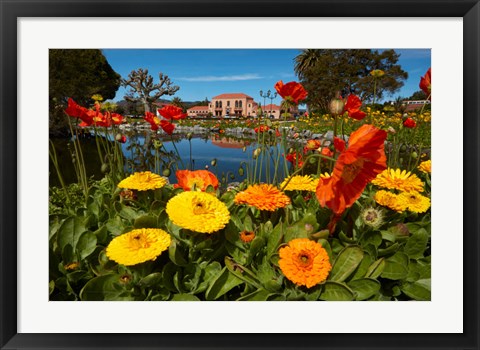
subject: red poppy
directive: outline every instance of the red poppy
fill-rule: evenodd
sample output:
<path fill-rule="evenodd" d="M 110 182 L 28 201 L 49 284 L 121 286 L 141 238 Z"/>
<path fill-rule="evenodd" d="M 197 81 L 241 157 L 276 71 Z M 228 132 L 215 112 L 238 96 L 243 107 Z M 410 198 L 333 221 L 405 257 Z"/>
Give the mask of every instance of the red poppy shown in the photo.
<path fill-rule="evenodd" d="M 160 115 L 167 119 L 174 120 L 185 119 L 187 116 L 187 114 L 183 112 L 182 108 L 176 106 L 170 105 L 165 105 L 167 106 L 163 106 L 161 109 L 157 109 L 160 114 Z"/>
<path fill-rule="evenodd" d="M 298 167 L 302 167 L 303 165 L 302 155 L 297 153 L 298 152 L 294 152 L 287 154 L 285 158 L 287 159 L 286 160 L 293 164 L 295 166 L 297 166 L 297 156 L 298 158 Z"/>
<path fill-rule="evenodd" d="M 307 141 L 305 146 L 304 148 L 304 152 L 311 150 L 316 150 L 321 147 L 321 143 L 319 140 L 313 139 L 311 139 Z"/>
<path fill-rule="evenodd" d="M 254 129 L 255 133 L 261 132 L 261 133 L 265 132 L 269 130 L 269 127 L 266 125 L 260 125 L 259 127 L 255 127 Z"/>
<path fill-rule="evenodd" d="M 360 110 L 362 103 L 359 97 L 355 95 L 351 94 L 348 97 L 344 107 L 344 112 L 348 112 L 348 115 L 352 118 L 358 120 L 362 120 L 366 115 L 366 113 Z"/>
<path fill-rule="evenodd" d="M 346 145 L 345 141 L 337 137 L 335 137 L 334 140 L 334 146 L 337 151 L 342 152 L 344 151 Z"/>
<path fill-rule="evenodd" d="M 217 177 L 211 172 L 207 170 L 198 170 L 194 171 L 186 170 L 178 170 L 176 173 L 178 183 L 174 185 L 174 188 L 182 188 L 186 191 L 196 190 L 205 191 L 209 185 L 212 185 L 214 189 L 218 189 L 219 183 Z"/>
<path fill-rule="evenodd" d="M 416 122 L 411 118 L 410 117 L 408 118 L 403 121 L 403 125 L 408 128 L 414 128 L 416 126 Z"/>
<path fill-rule="evenodd" d="M 79 105 L 71 98 L 69 98 L 68 101 L 68 106 L 65 111 L 68 116 L 78 118 L 83 122 L 79 125 L 81 126 L 88 126 L 92 124 L 93 122 L 93 118 L 92 111 L 86 108 Z"/>
<path fill-rule="evenodd" d="M 328 157 L 333 157 L 333 152 L 327 147 L 323 147 L 320 152 L 320 154 L 321 154 Z M 322 159 L 325 161 L 327 161 L 327 159 Z"/>
<path fill-rule="evenodd" d="M 332 210 L 334 214 L 339 215 L 347 208 L 351 207 L 354 203 L 361 195 L 367 184 L 377 176 L 381 172 L 386 169 L 386 158 L 384 150 L 384 143 L 388 134 L 383 130 L 378 129 L 371 125 L 364 125 L 351 134 L 348 144 L 348 148 L 341 153 L 337 160 L 331 177 L 327 178 L 321 178 L 316 191 L 317 198 L 323 207 L 327 206 Z"/>
<path fill-rule="evenodd" d="M 116 137 L 116 141 L 121 143 L 125 143 L 127 139 L 125 135 L 119 134 L 117 134 Z"/>
<path fill-rule="evenodd" d="M 151 130 L 155 131 L 158 130 L 161 122 L 159 118 L 152 113 L 150 112 L 145 112 L 145 115 L 144 120 L 150 123 L 151 127 Z"/>
<path fill-rule="evenodd" d="M 429 68 L 425 75 L 426 76 L 421 77 L 419 86 L 421 90 L 425 93 L 428 99 L 431 99 L 431 68 Z"/>
<path fill-rule="evenodd" d="M 169 135 L 171 135 L 173 133 L 175 126 L 175 125 L 165 120 L 161 120 L 160 123 L 160 127 Z"/>
<path fill-rule="evenodd" d="M 280 131 L 277 129 L 275 131 L 276 137 L 280 137 L 281 135 Z"/>
<path fill-rule="evenodd" d="M 283 85 L 282 79 L 275 84 L 275 88 L 278 93 L 283 99 L 291 101 L 297 104 L 302 100 L 304 100 L 307 96 L 307 92 L 301 84 L 293 81 Z"/>
<path fill-rule="evenodd" d="M 122 123 L 123 121 L 123 116 L 119 114 L 115 113 L 111 113 L 111 117 L 112 121 L 115 125 L 118 125 Z"/>

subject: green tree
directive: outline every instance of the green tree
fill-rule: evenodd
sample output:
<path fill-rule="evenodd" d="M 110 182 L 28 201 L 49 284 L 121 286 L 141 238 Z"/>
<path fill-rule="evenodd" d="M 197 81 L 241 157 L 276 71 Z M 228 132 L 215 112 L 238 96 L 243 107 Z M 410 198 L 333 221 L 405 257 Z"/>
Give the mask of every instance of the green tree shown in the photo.
<path fill-rule="evenodd" d="M 173 99 L 172 97 L 171 104 L 173 105 L 180 108 L 185 112 L 186 110 L 185 106 L 181 98 L 179 97 L 174 97 Z"/>
<path fill-rule="evenodd" d="M 139 68 L 138 70 L 134 70 L 129 74 L 128 79 L 122 79 L 122 85 L 130 88 L 124 98 L 130 102 L 140 102 L 143 104 L 144 110 L 150 112 L 152 109 L 152 103 L 160 99 L 161 96 L 167 95 L 171 96 L 175 94 L 180 88 L 172 83 L 169 77 L 159 72 L 159 83 L 154 84 L 152 76 L 148 73 L 148 69 Z"/>
<path fill-rule="evenodd" d="M 339 90 L 344 94 L 355 93 L 364 101 L 373 101 L 374 94 L 377 100 L 388 94 L 392 94 L 403 86 L 403 82 L 409 75 L 397 64 L 399 56 L 394 50 L 387 50 L 380 52 L 376 50 L 362 49 L 308 49 L 301 52 L 295 59 L 295 72 L 308 93 L 306 101 L 310 110 L 317 110 L 326 111 L 330 101 Z M 378 78 L 373 77 L 370 72 L 377 69 L 386 72 L 382 77 Z"/>
<path fill-rule="evenodd" d="M 50 134 L 55 135 L 64 135 L 68 133 L 67 118 L 64 112 L 69 96 L 81 105 L 86 106 L 93 104 L 92 96 L 96 94 L 100 95 L 105 99 L 113 99 L 120 85 L 121 76 L 114 71 L 101 51 L 96 49 L 49 49 L 49 114 Z"/>
<path fill-rule="evenodd" d="M 427 98 L 426 94 L 422 91 L 420 90 L 415 92 L 406 100 L 426 100 Z"/>

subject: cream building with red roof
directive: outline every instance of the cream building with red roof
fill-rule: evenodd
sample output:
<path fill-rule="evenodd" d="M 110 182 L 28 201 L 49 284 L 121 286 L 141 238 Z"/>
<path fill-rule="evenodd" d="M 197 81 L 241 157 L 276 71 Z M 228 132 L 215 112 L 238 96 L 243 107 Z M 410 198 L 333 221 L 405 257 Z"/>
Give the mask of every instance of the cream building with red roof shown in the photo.
<path fill-rule="evenodd" d="M 224 116 L 237 117 L 243 116 L 248 117 L 252 117 L 256 116 L 258 106 L 252 97 L 242 93 L 224 93 L 226 94 L 221 94 L 212 98 L 212 100 L 209 105 L 209 109 L 214 117 L 226 117 Z"/>

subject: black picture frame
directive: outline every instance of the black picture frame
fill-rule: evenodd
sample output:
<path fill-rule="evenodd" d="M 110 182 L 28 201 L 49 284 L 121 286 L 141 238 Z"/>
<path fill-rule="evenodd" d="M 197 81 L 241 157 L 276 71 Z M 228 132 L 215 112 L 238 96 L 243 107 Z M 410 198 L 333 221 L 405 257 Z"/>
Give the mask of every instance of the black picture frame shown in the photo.
<path fill-rule="evenodd" d="M 478 185 L 479 173 L 478 153 L 479 149 L 480 61 L 480 0 L 326 0 L 262 0 L 258 1 L 248 0 L 130 0 L 118 1 L 0 0 L 1 30 L 0 162 L 0 247 L 1 251 L 0 264 L 0 343 L 1 349 L 215 349 L 383 349 L 479 349 L 478 297 L 479 257 Z M 227 17 L 233 15 L 241 17 L 463 17 L 463 83 L 464 129 L 463 133 L 464 193 L 463 241 L 464 245 L 463 285 L 464 308 L 464 332 L 460 334 L 233 334 L 28 334 L 17 332 L 17 219 L 17 189 L 17 63 L 17 18 L 22 17 Z"/>

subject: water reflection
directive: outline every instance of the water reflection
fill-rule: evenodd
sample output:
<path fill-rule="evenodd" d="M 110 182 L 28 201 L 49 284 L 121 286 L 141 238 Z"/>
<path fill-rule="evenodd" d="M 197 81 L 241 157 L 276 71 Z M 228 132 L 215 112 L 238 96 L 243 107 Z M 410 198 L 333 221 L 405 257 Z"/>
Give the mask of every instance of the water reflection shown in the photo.
<path fill-rule="evenodd" d="M 234 181 L 244 181 L 247 171 L 240 177 L 238 170 L 242 162 L 245 171 L 245 164 L 251 164 L 253 151 L 258 147 L 255 140 L 226 136 L 218 134 L 198 135 L 193 136 L 189 142 L 185 135 L 174 135 L 175 146 L 171 138 L 153 134 L 148 131 L 127 134 L 127 142 L 121 145 L 126 162 L 125 167 L 128 173 L 147 170 L 154 171 L 160 174 L 167 168 L 172 169 L 169 178 L 171 183 L 176 183 L 175 172 L 177 165 L 179 169 L 192 169 L 197 170 L 206 168 L 216 174 L 220 181 L 222 176 L 226 176 L 229 182 Z M 96 151 L 95 139 L 84 139 L 82 144 L 87 155 L 85 159 L 88 176 L 99 179 L 104 175 L 100 173 L 101 164 Z M 65 179 L 68 184 L 76 181 L 76 180 L 69 152 L 59 152 L 58 151 L 67 149 L 69 142 L 65 140 L 53 140 L 56 146 Z M 281 152 L 278 145 L 270 147 L 270 155 L 265 154 L 265 158 L 270 158 L 269 172 L 273 172 L 273 160 L 277 152 Z M 52 165 L 50 164 L 51 173 L 50 180 L 50 185 L 58 185 L 58 180 Z M 282 157 L 280 157 L 280 171 L 277 175 L 277 180 L 284 179 Z M 266 166 L 264 163 L 262 173 L 262 180 L 265 182 Z M 212 159 L 216 159 L 216 166 L 211 165 Z"/>

